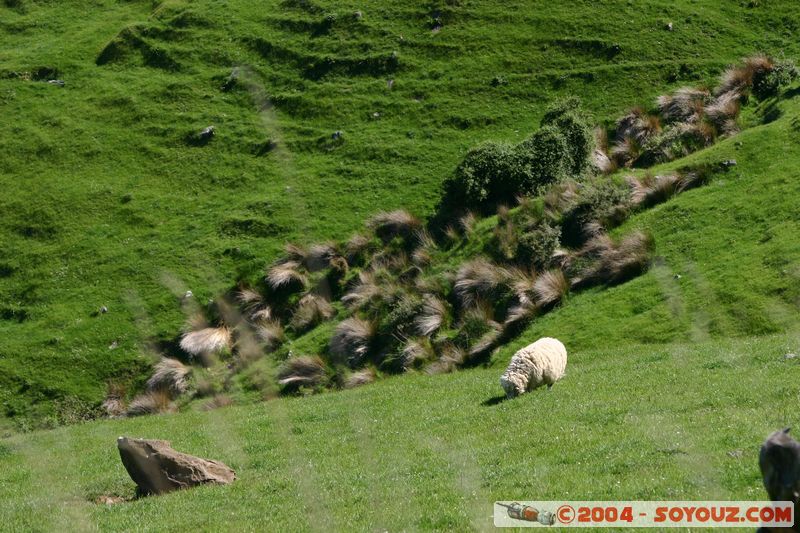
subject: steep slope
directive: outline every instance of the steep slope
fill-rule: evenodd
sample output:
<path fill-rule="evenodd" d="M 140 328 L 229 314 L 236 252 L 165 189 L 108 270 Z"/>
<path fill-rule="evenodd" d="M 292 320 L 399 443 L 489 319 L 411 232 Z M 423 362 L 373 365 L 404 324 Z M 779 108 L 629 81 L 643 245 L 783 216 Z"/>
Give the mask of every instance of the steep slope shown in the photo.
<path fill-rule="evenodd" d="M 200 300 L 209 299 L 236 279 L 257 277 L 287 239 L 302 242 L 345 235 L 378 208 L 404 207 L 427 216 L 438 198 L 438 187 L 467 148 L 483 138 L 522 139 L 549 100 L 560 94 L 579 93 L 601 121 L 618 115 L 632 101 L 649 101 L 666 86 L 707 80 L 725 64 L 757 49 L 796 56 L 798 16 L 790 1 L 759 8 L 698 2 L 631 4 L 553 3 L 434 2 L 414 7 L 382 2 L 268 2 L 102 1 L 87 10 L 83 3 L 19 0 L 1 5 L 0 162 L 2 249 L 0 264 L 0 402 L 5 415 L 48 423 L 71 421 L 96 407 L 110 378 L 137 384 L 151 361 L 141 353 L 146 345 L 172 340 L 183 317 L 176 296 L 190 288 Z M 192 136 L 212 124 L 217 134 L 203 147 Z"/>

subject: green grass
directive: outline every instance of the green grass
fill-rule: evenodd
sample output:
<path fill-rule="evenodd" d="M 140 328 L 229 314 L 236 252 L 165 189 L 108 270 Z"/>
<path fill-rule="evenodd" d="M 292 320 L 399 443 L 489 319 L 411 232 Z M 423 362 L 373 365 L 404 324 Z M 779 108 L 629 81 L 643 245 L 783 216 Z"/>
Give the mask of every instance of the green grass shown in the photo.
<path fill-rule="evenodd" d="M 800 336 L 795 334 L 653 347 L 637 345 L 571 352 L 566 378 L 549 391 L 542 389 L 510 401 L 498 402 L 498 378 L 506 361 L 501 358 L 491 367 L 442 376 L 406 375 L 355 390 L 298 398 L 284 398 L 257 405 L 212 411 L 88 423 L 49 431 L 19 435 L 0 441 L 0 521 L 9 530 L 187 531 L 258 531 L 489 530 L 493 501 L 500 499 L 765 499 L 756 461 L 761 440 L 775 428 L 798 423 L 798 359 L 784 360 L 783 355 L 800 349 Z M 103 494 L 132 498 L 134 488 L 119 459 L 114 440 L 120 435 L 168 439 L 179 450 L 224 461 L 237 471 L 238 480 L 230 487 L 206 487 L 109 506 L 92 502 Z"/>
<path fill-rule="evenodd" d="M 794 38 L 800 19 L 790 1 L 753 8 L 709 1 L 577 3 L 432 2 L 418 5 L 378 2 L 141 1 L 80 3 L 21 0 L 0 6 L 0 140 L 0 231 L 3 253 L 0 259 L 0 407 L 24 427 L 71 421 L 99 403 L 109 379 L 139 385 L 151 361 L 143 353 L 148 342 L 173 340 L 183 319 L 176 295 L 190 288 L 202 302 L 241 279 L 254 279 L 288 239 L 302 242 L 345 237 L 376 210 L 405 207 L 422 216 L 430 214 L 439 198 L 438 187 L 470 146 L 484 139 L 519 141 L 533 129 L 547 102 L 562 94 L 579 94 L 599 122 L 612 119 L 631 104 L 651 102 L 656 95 L 680 84 L 711 82 L 723 66 L 757 50 L 797 57 L 800 48 Z M 770 318 L 751 328 L 746 300 L 737 320 L 713 322 L 724 335 L 746 322 L 745 334 L 780 330 L 780 322 Z M 218 134 L 205 148 L 187 145 L 185 138 L 213 123 Z M 25 78 L 42 67 L 55 68 L 64 88 Z M 665 326 L 648 341 L 683 338 L 688 326 Z M 230 92 L 220 90 L 234 67 L 244 74 Z M 649 287 L 656 317 L 665 317 L 648 276 Z M 258 157 L 257 149 L 270 139 L 278 144 L 274 151 Z M 713 292 L 728 269 L 707 278 Z M 437 34 L 430 31 L 436 12 L 444 26 Z M 333 131 L 345 132 L 341 146 L 331 141 Z M 602 332 L 616 336 L 609 318 Z M 325 22 L 328 13 L 337 14 L 332 25 Z M 740 295 L 735 291 L 724 296 L 732 302 Z M 93 315 L 104 304 L 110 313 Z"/>

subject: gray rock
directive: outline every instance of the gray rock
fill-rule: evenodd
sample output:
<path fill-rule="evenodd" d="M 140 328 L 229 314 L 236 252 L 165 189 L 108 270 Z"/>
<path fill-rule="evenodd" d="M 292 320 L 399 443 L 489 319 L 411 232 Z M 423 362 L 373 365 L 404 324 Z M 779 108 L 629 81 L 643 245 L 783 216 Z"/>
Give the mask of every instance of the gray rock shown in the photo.
<path fill-rule="evenodd" d="M 231 484 L 236 478 L 235 471 L 219 461 L 208 460 L 175 451 L 168 441 L 139 439 L 118 437 L 117 444 L 122 462 L 130 476 L 137 485 L 139 493 L 147 495 L 160 494 L 208 483 Z"/>

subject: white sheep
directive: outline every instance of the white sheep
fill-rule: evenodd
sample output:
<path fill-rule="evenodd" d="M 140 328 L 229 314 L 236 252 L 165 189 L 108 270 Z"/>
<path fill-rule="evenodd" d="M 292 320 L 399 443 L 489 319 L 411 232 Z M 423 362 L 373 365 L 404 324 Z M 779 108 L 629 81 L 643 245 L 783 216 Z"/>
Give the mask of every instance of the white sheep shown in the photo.
<path fill-rule="evenodd" d="M 500 379 L 501 385 L 505 391 L 508 398 L 512 398 L 527 391 L 532 390 L 544 384 L 550 387 L 564 375 L 567 362 L 567 353 L 563 344 L 555 338 L 544 337 L 516 352 Z"/>

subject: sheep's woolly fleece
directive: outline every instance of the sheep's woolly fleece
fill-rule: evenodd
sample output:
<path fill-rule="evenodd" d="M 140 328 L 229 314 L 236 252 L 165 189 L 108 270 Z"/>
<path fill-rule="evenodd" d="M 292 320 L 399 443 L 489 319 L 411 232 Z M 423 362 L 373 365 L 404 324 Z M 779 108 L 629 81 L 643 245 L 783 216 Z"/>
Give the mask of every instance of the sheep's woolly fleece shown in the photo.
<path fill-rule="evenodd" d="M 564 374 L 567 362 L 567 353 L 563 344 L 556 339 L 545 337 L 519 350 L 512 358 L 507 368 L 501 377 L 500 382 L 508 397 L 512 398 L 525 392 L 536 388 L 544 384 L 551 385 L 561 378 Z"/>

